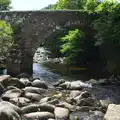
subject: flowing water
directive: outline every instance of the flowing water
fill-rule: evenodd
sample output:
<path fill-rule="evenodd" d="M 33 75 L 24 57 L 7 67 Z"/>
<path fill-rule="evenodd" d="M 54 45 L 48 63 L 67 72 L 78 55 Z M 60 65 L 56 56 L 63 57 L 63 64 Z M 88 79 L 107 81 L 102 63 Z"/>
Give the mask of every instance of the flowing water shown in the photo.
<path fill-rule="evenodd" d="M 67 80 L 73 80 L 78 79 L 78 75 L 80 80 L 84 79 L 83 78 L 81 73 L 81 76 L 80 74 L 73 77 L 70 77 L 72 76 L 67 74 L 67 77 L 63 76 L 63 73 L 62 75 L 61 72 L 61 71 L 64 72 L 64 70 L 65 66 L 63 65 L 59 65 L 61 66 L 57 68 L 58 65 L 56 64 L 52 64 L 51 67 L 49 62 L 48 65 L 49 63 L 48 67 L 45 67 L 43 63 L 47 60 L 46 56 L 47 57 L 44 49 L 39 48 L 39 51 L 41 52 L 38 52 L 39 58 L 38 62 L 40 63 L 34 63 L 33 66 L 33 74 L 34 78 L 36 76 L 44 80 L 49 86 L 49 87 L 53 88 L 52 84 L 56 82 L 57 82 L 58 78 L 63 78 Z M 113 103 L 120 103 L 120 84 L 110 84 L 112 85 L 96 86 L 95 86 L 91 89 L 90 90 L 92 93 L 96 98 L 96 99 L 101 100 L 109 100 Z M 97 113 L 92 114 L 87 112 L 77 112 L 75 113 L 73 112 L 70 117 L 71 120 L 73 120 L 73 114 L 79 117 L 80 115 L 80 119 L 78 120 L 102 120 L 101 116 L 98 116 Z M 57 72 L 57 73 L 56 73 L 52 71 L 55 71 L 53 69 L 57 70 Z M 56 74 L 59 73 L 61 73 L 60 74 Z M 87 80 L 87 77 L 86 78 Z M 88 79 L 89 81 L 89 78 Z"/>

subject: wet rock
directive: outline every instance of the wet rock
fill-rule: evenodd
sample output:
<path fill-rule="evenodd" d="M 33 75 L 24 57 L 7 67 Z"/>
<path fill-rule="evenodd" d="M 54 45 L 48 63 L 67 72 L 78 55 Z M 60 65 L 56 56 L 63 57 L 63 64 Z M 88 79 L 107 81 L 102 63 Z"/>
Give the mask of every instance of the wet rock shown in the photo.
<path fill-rule="evenodd" d="M 32 86 L 35 87 L 47 89 L 48 87 L 45 82 L 37 79 L 32 82 Z"/>
<path fill-rule="evenodd" d="M 73 98 L 74 98 L 80 95 L 81 93 L 81 91 L 76 90 L 72 90 L 70 93 L 70 97 Z"/>
<path fill-rule="evenodd" d="M 25 95 L 24 96 L 32 101 L 41 101 L 39 100 L 43 97 L 39 94 L 35 93 L 25 92 Z"/>
<path fill-rule="evenodd" d="M 22 91 L 19 89 L 14 89 L 6 91 L 2 96 L 2 99 L 8 101 L 12 98 L 16 98 L 21 96 L 20 95 L 22 94 Z"/>
<path fill-rule="evenodd" d="M 89 79 L 91 80 L 87 81 L 87 83 L 93 85 L 97 85 L 98 84 L 98 80 L 94 79 Z"/>
<path fill-rule="evenodd" d="M 41 88 L 33 87 L 25 87 L 23 90 L 26 92 L 28 92 L 40 94 L 45 93 L 46 90 Z"/>
<path fill-rule="evenodd" d="M 42 104 L 40 104 L 39 107 L 41 111 L 45 111 L 49 112 L 54 113 L 55 106 L 50 104 L 44 103 Z"/>
<path fill-rule="evenodd" d="M 104 120 L 120 120 L 120 105 L 113 104 L 109 104 L 107 111 L 104 117 Z"/>
<path fill-rule="evenodd" d="M 23 114 L 25 114 L 39 111 L 39 105 L 35 104 L 32 104 L 21 108 Z"/>
<path fill-rule="evenodd" d="M 33 113 L 25 114 L 24 117 L 28 120 L 48 120 L 50 118 L 54 118 L 54 114 L 47 112 L 35 112 Z"/>
<path fill-rule="evenodd" d="M 65 108 L 60 107 L 56 107 L 54 112 L 55 116 L 55 119 L 58 120 L 56 119 L 61 119 L 65 120 L 68 119 L 69 115 L 69 110 Z"/>
<path fill-rule="evenodd" d="M 26 86 L 30 86 L 31 84 L 31 83 L 28 78 L 20 78 L 20 82 L 21 82 Z"/>
<path fill-rule="evenodd" d="M 16 98 L 11 98 L 9 101 L 13 104 L 18 106 L 21 107 L 28 105 L 31 101 L 28 99 L 23 97 L 20 97 Z"/>
<path fill-rule="evenodd" d="M 100 79 L 98 82 L 99 85 L 106 85 L 110 84 L 110 81 L 107 79 Z"/>

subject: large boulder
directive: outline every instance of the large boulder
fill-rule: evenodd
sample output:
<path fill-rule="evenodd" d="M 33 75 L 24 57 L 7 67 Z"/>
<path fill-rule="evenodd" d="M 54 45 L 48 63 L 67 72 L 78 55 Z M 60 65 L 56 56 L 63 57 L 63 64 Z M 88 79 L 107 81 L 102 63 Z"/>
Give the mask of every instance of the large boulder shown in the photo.
<path fill-rule="evenodd" d="M 45 111 L 49 112 L 54 113 L 55 106 L 47 103 L 42 103 L 44 104 L 40 104 L 39 107 L 41 111 Z"/>
<path fill-rule="evenodd" d="M 109 104 L 107 111 L 104 117 L 104 120 L 120 120 L 120 105 L 113 104 Z"/>
<path fill-rule="evenodd" d="M 9 90 L 5 92 L 2 96 L 2 99 L 5 100 L 9 101 L 11 98 L 15 98 L 20 97 L 20 96 L 22 93 L 23 92 L 19 89 L 11 89 L 13 90 Z"/>
<path fill-rule="evenodd" d="M 21 82 L 26 86 L 30 86 L 31 84 L 31 83 L 28 78 L 20 78 L 20 82 Z"/>
<path fill-rule="evenodd" d="M 20 116 L 21 112 L 20 108 L 19 108 L 16 106 L 8 102 L 2 101 L 0 103 L 0 120 L 22 120 Z"/>
<path fill-rule="evenodd" d="M 35 104 L 32 104 L 21 108 L 23 114 L 25 114 L 39 111 L 39 105 Z"/>
<path fill-rule="evenodd" d="M 7 83 L 2 84 L 6 87 L 10 86 L 14 86 L 18 88 L 24 88 L 25 86 L 25 84 L 21 82 L 18 78 L 10 78 L 7 82 Z"/>
<path fill-rule="evenodd" d="M 41 88 L 33 87 L 25 87 L 23 90 L 26 92 L 35 93 L 40 94 L 45 93 L 46 90 Z"/>
<path fill-rule="evenodd" d="M 47 89 L 48 87 L 45 82 L 38 79 L 37 79 L 32 82 L 32 86 L 35 87 Z"/>
<path fill-rule="evenodd" d="M 32 113 L 26 114 L 24 116 L 26 120 L 48 120 L 50 118 L 54 118 L 54 114 L 53 114 L 49 112 L 36 112 Z"/>
<path fill-rule="evenodd" d="M 18 97 L 14 98 L 11 98 L 9 101 L 13 104 L 18 106 L 21 107 L 28 105 L 31 101 L 29 99 L 22 97 Z"/>
<path fill-rule="evenodd" d="M 35 93 L 25 92 L 24 96 L 32 101 L 41 101 L 39 100 L 43 97 L 39 94 Z"/>
<path fill-rule="evenodd" d="M 56 107 L 54 112 L 55 116 L 55 119 L 58 120 L 60 119 L 67 120 L 69 116 L 69 110 L 67 108 L 57 107 Z"/>

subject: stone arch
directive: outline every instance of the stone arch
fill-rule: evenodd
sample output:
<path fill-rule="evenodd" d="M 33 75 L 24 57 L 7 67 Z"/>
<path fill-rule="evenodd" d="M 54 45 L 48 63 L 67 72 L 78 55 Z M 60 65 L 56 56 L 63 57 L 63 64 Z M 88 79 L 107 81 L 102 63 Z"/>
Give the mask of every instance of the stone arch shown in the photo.
<path fill-rule="evenodd" d="M 87 27 L 85 26 L 90 27 L 91 19 L 90 21 L 91 16 L 84 12 L 74 11 L 12 11 L 8 12 L 0 12 L 0 19 L 6 20 L 8 22 L 12 24 L 16 23 L 15 22 L 19 23 L 20 22 L 24 25 L 20 34 L 21 39 L 18 44 L 18 47 L 20 43 L 21 44 L 19 48 L 21 53 L 21 57 L 19 59 L 20 62 L 16 62 L 15 64 L 14 59 L 13 62 L 9 62 L 8 66 L 8 70 L 10 74 L 12 70 L 16 71 L 16 74 L 22 72 L 27 72 L 31 74 L 32 72 L 32 64 L 33 56 L 37 48 L 43 41 L 43 40 L 51 35 L 51 33 L 55 32 L 56 29 L 63 29 L 69 27 L 78 27 L 78 26 L 82 28 Z M 11 68 L 17 68 L 17 70 L 13 69 Z M 10 58 L 13 59 L 12 57 Z"/>

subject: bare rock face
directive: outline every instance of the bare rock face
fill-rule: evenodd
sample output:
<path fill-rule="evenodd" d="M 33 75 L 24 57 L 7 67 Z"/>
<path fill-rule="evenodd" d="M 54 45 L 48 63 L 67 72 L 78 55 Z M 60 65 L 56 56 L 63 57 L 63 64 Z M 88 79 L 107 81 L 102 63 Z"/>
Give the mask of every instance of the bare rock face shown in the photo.
<path fill-rule="evenodd" d="M 109 104 L 107 111 L 104 117 L 104 120 L 120 120 L 120 105 L 113 104 Z"/>
<path fill-rule="evenodd" d="M 54 114 L 53 114 L 49 112 L 36 112 L 32 113 L 26 114 L 24 116 L 26 120 L 48 120 L 50 118 L 54 118 Z"/>

